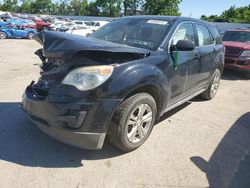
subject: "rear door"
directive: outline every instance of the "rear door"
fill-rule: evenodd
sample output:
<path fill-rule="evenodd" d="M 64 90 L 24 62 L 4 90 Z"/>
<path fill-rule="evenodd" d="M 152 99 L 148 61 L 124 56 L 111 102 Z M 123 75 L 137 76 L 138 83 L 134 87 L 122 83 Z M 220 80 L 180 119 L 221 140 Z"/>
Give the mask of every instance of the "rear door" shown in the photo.
<path fill-rule="evenodd" d="M 194 23 L 198 44 L 197 48 L 199 56 L 197 60 L 197 61 L 194 62 L 189 64 L 189 69 L 188 88 L 192 88 L 193 92 L 197 91 L 198 90 L 206 84 L 209 77 L 209 75 L 215 55 L 216 51 L 215 46 L 215 40 L 212 35 L 210 31 L 205 25 L 200 25 L 202 24 Z"/>

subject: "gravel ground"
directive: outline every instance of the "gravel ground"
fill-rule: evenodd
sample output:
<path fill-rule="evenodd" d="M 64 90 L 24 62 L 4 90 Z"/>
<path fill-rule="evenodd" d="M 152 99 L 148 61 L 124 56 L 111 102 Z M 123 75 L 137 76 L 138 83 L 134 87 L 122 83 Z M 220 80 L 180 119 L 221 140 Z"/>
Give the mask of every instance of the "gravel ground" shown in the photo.
<path fill-rule="evenodd" d="M 58 142 L 42 133 L 32 124 L 18 107 L 23 91 L 32 79 L 37 80 L 39 73 L 39 59 L 34 55 L 34 51 L 40 47 L 35 41 L 23 40 L 0 40 L 0 47 L 0 170 L 0 181 L 1 187 L 68 187 L 186 187 L 250 187 L 250 106 L 250 82 L 234 72 L 226 72 L 222 80 L 220 89 L 215 99 L 211 101 L 203 101 L 197 98 L 166 114 L 155 127 L 148 141 L 139 149 L 130 153 L 122 153 L 107 142 L 102 150 L 98 151 L 81 150 Z"/>

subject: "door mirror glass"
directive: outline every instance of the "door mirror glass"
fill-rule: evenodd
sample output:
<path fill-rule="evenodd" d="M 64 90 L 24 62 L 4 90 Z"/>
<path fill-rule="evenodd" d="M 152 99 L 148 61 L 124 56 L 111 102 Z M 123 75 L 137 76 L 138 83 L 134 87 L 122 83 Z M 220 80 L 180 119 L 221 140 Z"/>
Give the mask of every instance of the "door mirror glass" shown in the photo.
<path fill-rule="evenodd" d="M 195 48 L 195 44 L 193 42 L 186 40 L 179 40 L 176 45 L 172 45 L 170 48 L 171 52 L 176 51 L 193 51 Z"/>

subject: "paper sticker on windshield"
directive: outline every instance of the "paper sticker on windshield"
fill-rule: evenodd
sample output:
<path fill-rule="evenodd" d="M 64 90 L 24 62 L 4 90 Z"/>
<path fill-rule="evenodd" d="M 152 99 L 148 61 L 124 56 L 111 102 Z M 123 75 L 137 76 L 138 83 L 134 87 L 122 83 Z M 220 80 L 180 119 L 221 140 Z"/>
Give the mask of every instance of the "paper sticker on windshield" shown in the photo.
<path fill-rule="evenodd" d="M 169 23 L 167 21 L 159 20 L 148 20 L 147 23 L 155 24 L 162 25 L 166 25 Z"/>

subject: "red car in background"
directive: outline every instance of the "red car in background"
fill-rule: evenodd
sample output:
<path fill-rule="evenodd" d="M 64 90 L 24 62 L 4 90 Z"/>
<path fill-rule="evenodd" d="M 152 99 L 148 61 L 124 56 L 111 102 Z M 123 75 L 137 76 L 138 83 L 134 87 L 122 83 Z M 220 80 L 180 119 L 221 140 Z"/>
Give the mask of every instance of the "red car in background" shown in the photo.
<path fill-rule="evenodd" d="M 42 21 L 41 19 L 35 18 L 28 18 L 28 19 L 33 21 L 37 24 L 36 25 L 38 31 L 47 30 L 49 28 L 50 24 L 50 23 Z"/>
<path fill-rule="evenodd" d="M 250 29 L 242 29 L 240 30 L 234 30 L 226 31 L 223 36 L 222 38 L 225 48 L 225 68 L 238 70 L 239 71 L 243 72 L 247 78 L 250 78 Z"/>

